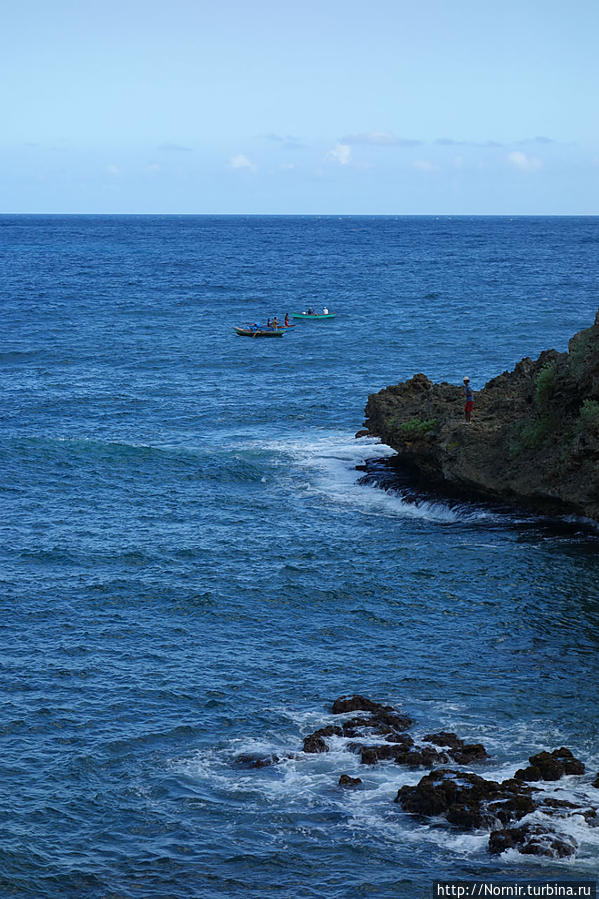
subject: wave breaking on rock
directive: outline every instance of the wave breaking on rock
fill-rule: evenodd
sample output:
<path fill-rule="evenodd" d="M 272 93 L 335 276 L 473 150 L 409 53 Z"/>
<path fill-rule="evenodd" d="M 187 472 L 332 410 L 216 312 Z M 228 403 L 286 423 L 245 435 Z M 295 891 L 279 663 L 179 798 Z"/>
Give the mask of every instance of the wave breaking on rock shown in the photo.
<path fill-rule="evenodd" d="M 464 388 L 446 383 L 435 384 L 422 372 L 402 383 L 388 387 L 369 397 L 366 408 L 365 430 L 357 433 L 378 437 L 398 453 L 398 461 L 416 473 L 434 488 L 516 504 L 548 515 L 573 515 L 599 522 L 599 309 L 593 325 L 571 337 L 567 353 L 547 350 L 535 361 L 524 357 L 511 372 L 505 372 L 490 380 L 477 394 L 471 423 L 464 420 Z"/>

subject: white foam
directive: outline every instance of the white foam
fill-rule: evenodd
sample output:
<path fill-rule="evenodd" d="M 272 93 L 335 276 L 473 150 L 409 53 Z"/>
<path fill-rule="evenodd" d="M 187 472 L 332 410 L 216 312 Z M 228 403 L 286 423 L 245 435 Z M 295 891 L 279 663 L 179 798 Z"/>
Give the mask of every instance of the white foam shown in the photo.
<path fill-rule="evenodd" d="M 377 486 L 360 484 L 361 472 L 356 470 L 356 466 L 365 464 L 368 460 L 394 457 L 395 451 L 375 438 L 366 437 L 357 439 L 345 433 L 339 432 L 330 435 L 309 434 L 299 439 L 295 436 L 270 441 L 254 440 L 246 441 L 244 445 L 256 447 L 280 454 L 282 464 L 291 465 L 302 473 L 302 487 L 316 497 L 337 504 L 345 505 L 363 514 L 387 517 L 414 519 L 449 524 L 465 521 L 489 520 L 491 514 L 479 509 L 456 509 L 443 502 L 426 500 L 408 501 L 396 490 L 389 491 Z"/>
<path fill-rule="evenodd" d="M 322 709 L 297 715 L 285 714 L 284 733 L 270 733 L 261 739 L 232 739 L 219 748 L 196 753 L 184 759 L 173 760 L 171 766 L 197 782 L 200 794 L 235 801 L 241 796 L 259 807 L 275 807 L 292 815 L 335 814 L 338 827 L 346 828 L 347 839 L 377 838 L 393 844 L 413 844 L 415 848 L 432 845 L 435 850 L 466 858 L 486 856 L 489 835 L 487 830 L 464 833 L 451 828 L 442 817 L 429 819 L 424 823 L 403 811 L 400 805 L 393 802 L 400 786 L 417 784 L 427 770 L 406 768 L 389 761 L 381 761 L 376 766 L 362 765 L 358 754 L 349 750 L 350 737 L 327 737 L 329 752 L 315 755 L 298 751 L 301 744 L 299 733 L 306 733 L 323 722 Z M 549 863 L 591 870 L 596 861 L 599 845 L 599 827 L 589 826 L 583 816 L 568 809 L 558 809 L 554 815 L 538 809 L 520 823 L 543 824 L 552 833 L 563 834 L 576 840 L 579 847 L 575 856 L 559 860 L 527 856 L 527 862 L 541 867 Z M 583 809 L 599 806 L 599 791 L 590 785 L 591 774 L 584 777 L 566 777 L 555 783 L 535 783 L 540 796 L 571 801 Z M 512 776 L 518 766 L 527 762 L 519 752 L 512 760 L 489 761 L 475 770 L 482 776 L 500 781 Z M 279 756 L 280 762 L 263 768 L 237 768 L 232 762 L 243 753 L 258 757 Z M 342 789 L 337 784 L 341 772 L 363 779 L 359 789 Z M 501 855 L 502 864 L 522 864 L 522 856 L 514 849 Z M 526 756 L 536 749 L 536 740 L 529 731 Z M 360 743 L 369 743 L 368 739 L 360 737 Z"/>

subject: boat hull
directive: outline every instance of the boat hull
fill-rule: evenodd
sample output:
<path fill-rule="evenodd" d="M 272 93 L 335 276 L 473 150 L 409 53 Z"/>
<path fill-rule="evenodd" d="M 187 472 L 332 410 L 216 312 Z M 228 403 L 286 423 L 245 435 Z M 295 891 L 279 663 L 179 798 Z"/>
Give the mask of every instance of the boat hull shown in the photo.
<path fill-rule="evenodd" d="M 284 330 L 271 330 L 263 329 L 254 330 L 246 328 L 234 327 L 234 331 L 238 336 L 257 337 L 282 337 L 284 333 Z"/>
<path fill-rule="evenodd" d="M 301 319 L 317 320 L 322 319 L 331 319 L 335 318 L 336 314 L 335 313 L 319 314 L 297 313 L 291 313 L 292 318 L 300 320 Z"/>

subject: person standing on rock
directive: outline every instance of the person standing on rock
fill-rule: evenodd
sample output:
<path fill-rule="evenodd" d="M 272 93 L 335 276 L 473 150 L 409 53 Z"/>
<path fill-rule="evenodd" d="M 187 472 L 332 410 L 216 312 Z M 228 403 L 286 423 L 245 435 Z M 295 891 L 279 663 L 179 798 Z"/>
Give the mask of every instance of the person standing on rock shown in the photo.
<path fill-rule="evenodd" d="M 474 404 L 474 394 L 470 384 L 470 380 L 468 376 L 465 376 L 463 380 L 465 391 L 465 421 L 470 423 Z"/>

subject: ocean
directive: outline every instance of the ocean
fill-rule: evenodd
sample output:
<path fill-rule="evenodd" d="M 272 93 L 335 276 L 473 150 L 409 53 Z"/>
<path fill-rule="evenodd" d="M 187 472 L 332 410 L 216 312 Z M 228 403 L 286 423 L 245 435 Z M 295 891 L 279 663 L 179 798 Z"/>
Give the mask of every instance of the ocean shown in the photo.
<path fill-rule="evenodd" d="M 389 449 L 371 438 L 356 439 L 368 394 L 424 371 L 432 380 L 459 383 L 468 373 L 474 390 L 521 359 L 552 347 L 563 351 L 573 333 L 592 324 L 599 301 L 599 218 L 80 216 L 0 216 L 1 397 L 0 404 L 0 666 L 2 693 L 0 728 L 0 895 L 84 899 L 219 897 L 429 897 L 434 879 L 594 879 L 599 865 L 599 829 L 572 815 L 565 826 L 579 844 L 575 857 L 555 859 L 487 852 L 488 832 L 463 833 L 440 819 L 416 820 L 393 801 L 399 787 L 426 774 L 388 762 L 366 767 L 343 737 L 331 737 L 327 754 L 301 753 L 304 736 L 333 721 L 331 702 L 356 691 L 413 717 L 415 737 L 442 729 L 486 746 L 490 758 L 475 769 L 486 777 L 507 778 L 535 752 L 565 745 L 585 762 L 587 774 L 551 785 L 556 796 L 599 805 L 599 721 L 599 533 L 583 522 L 546 520 L 523 512 L 410 492 L 388 469 Z M 335 320 L 300 322 L 280 340 L 251 340 L 234 335 L 233 325 L 303 310 L 309 305 L 334 311 Z M 239 766 L 238 756 L 277 756 L 280 762 L 260 768 Z M 337 787 L 341 772 L 363 778 L 357 791 Z"/>

